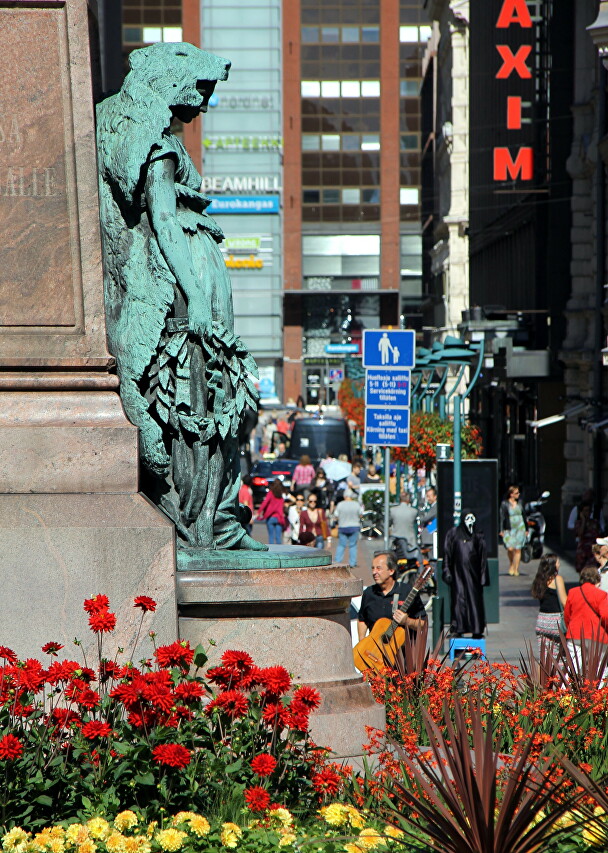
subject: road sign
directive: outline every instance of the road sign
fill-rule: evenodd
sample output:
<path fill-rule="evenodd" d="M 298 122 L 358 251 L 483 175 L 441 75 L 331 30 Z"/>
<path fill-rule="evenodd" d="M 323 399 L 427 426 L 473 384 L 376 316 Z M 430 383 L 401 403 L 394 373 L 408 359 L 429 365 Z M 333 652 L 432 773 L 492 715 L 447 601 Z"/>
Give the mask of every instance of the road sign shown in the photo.
<path fill-rule="evenodd" d="M 411 368 L 415 366 L 415 330 L 364 330 L 363 335 L 363 367 L 381 367 L 388 369 Z"/>
<path fill-rule="evenodd" d="M 378 407 L 382 409 L 398 407 L 397 408 L 410 407 L 410 370 L 405 370 L 367 369 L 366 373 L 365 392 L 365 407 Z"/>
<path fill-rule="evenodd" d="M 386 447 L 401 447 L 409 445 L 409 428 L 410 414 L 408 408 L 394 409 L 365 408 L 365 443 L 369 445 L 378 445 Z"/>
<path fill-rule="evenodd" d="M 359 354 L 359 346 L 358 342 L 353 344 L 329 344 L 325 345 L 325 352 L 329 354 Z"/>
<path fill-rule="evenodd" d="M 329 382 L 342 382 L 344 378 L 344 372 L 342 368 L 329 368 Z"/>

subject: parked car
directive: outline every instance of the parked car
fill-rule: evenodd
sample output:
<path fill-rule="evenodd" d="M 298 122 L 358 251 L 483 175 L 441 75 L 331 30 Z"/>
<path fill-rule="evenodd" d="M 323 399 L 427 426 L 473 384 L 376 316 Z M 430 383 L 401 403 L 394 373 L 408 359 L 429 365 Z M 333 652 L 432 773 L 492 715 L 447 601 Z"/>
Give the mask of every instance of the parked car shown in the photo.
<path fill-rule="evenodd" d="M 251 488 L 253 493 L 254 505 L 259 505 L 268 491 L 270 485 L 277 477 L 282 481 L 284 486 L 287 490 L 291 489 L 293 473 L 298 462 L 297 460 L 280 458 L 272 460 L 262 460 L 254 463 L 250 471 L 251 483 Z"/>

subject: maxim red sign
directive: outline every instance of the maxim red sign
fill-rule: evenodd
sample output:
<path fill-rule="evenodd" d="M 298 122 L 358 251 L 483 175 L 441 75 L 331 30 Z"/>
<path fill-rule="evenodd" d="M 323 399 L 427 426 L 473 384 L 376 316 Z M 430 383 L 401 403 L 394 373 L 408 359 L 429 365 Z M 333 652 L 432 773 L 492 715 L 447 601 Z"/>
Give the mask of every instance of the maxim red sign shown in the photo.
<path fill-rule="evenodd" d="M 508 147 L 495 147 L 493 154 L 493 176 L 495 181 L 503 181 L 519 179 L 525 181 L 533 179 L 534 156 L 532 147 L 520 147 L 514 152 Z M 527 81 L 533 77 L 528 64 L 533 48 L 532 44 L 523 44 L 516 49 L 509 45 L 496 43 L 496 47 L 502 62 L 495 79 L 508 81 L 515 76 Z M 516 27 L 532 35 L 533 23 L 525 0 L 504 0 L 496 23 L 497 37 L 501 37 L 501 31 Z M 522 96 L 513 96 L 506 93 L 506 129 L 515 131 L 522 129 Z"/>

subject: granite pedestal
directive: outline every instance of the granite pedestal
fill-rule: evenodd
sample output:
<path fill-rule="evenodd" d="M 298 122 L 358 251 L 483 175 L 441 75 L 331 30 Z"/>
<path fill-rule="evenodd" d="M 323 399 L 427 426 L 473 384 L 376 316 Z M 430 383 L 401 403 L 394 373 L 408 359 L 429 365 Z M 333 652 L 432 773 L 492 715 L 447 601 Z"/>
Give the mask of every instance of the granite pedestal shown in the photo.
<path fill-rule="evenodd" d="M 248 568 L 232 569 L 230 552 L 216 552 L 206 569 L 177 571 L 177 581 L 180 637 L 194 645 L 201 643 L 208 649 L 211 665 L 218 663 L 223 651 L 233 649 L 246 650 L 259 666 L 283 665 L 291 672 L 295 682 L 314 686 L 322 695 L 321 708 L 311 716 L 312 736 L 317 744 L 330 747 L 337 758 L 355 758 L 362 755 L 362 746 L 367 740 L 365 726 L 384 727 L 384 707 L 374 702 L 370 689 L 354 667 L 348 610 L 351 598 L 361 593 L 362 585 L 345 566 L 332 565 L 329 552 L 296 546 L 270 546 L 269 552 L 255 552 L 247 554 Z"/>

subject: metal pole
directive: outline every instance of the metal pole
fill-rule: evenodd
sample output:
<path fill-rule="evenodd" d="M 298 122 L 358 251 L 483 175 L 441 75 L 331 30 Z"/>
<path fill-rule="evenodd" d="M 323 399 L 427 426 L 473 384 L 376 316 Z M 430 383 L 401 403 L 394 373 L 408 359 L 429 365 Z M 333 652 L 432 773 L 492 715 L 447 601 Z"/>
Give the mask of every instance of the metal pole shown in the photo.
<path fill-rule="evenodd" d="M 462 502 L 462 470 L 461 465 L 462 457 L 461 434 L 461 396 L 457 393 L 454 397 L 454 414 L 453 418 L 454 434 L 454 451 L 453 476 L 454 498 L 453 514 L 454 526 L 458 526 L 461 520 Z"/>
<path fill-rule="evenodd" d="M 389 550 L 389 534 L 390 512 L 390 447 L 385 447 L 384 465 L 385 481 L 384 506 L 384 544 L 385 550 Z"/>

